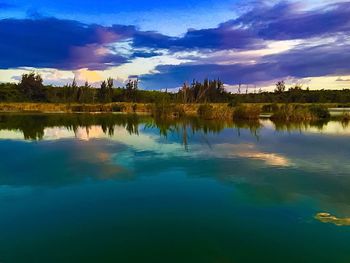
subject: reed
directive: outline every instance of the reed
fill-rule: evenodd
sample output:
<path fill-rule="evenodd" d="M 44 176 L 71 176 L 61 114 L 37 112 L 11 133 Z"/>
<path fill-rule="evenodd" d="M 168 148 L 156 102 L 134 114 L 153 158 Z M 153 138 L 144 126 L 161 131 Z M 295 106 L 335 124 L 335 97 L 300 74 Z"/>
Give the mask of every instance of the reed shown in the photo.
<path fill-rule="evenodd" d="M 311 105 L 311 106 L 299 104 L 286 104 L 279 107 L 279 108 L 271 117 L 272 120 L 287 121 L 309 121 L 323 119 L 328 119 L 330 118 L 330 114 L 327 107 L 326 107 L 322 105 Z"/>
<path fill-rule="evenodd" d="M 255 120 L 259 119 L 261 112 L 261 107 L 258 105 L 242 105 L 235 107 L 233 113 L 233 119 L 236 120 Z"/>

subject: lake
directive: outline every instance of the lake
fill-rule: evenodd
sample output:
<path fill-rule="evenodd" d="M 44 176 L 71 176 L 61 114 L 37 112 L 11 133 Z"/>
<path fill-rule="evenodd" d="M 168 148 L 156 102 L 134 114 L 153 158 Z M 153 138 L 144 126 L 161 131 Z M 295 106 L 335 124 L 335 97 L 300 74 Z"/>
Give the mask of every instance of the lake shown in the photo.
<path fill-rule="evenodd" d="M 227 122 L 205 121 L 194 118 L 169 121 L 154 120 L 148 116 L 114 114 L 0 114 L 0 263 L 33 262 L 37 263 L 72 262 L 216 262 L 285 262 L 319 262 L 350 262 L 350 125 L 335 121 L 311 123 L 274 123 L 266 119 L 255 122 Z"/>

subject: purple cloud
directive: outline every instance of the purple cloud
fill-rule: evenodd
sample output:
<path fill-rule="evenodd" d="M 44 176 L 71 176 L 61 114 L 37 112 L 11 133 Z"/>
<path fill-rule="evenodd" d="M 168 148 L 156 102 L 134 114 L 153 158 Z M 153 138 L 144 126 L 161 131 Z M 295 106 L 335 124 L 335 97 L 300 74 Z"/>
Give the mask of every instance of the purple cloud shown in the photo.
<path fill-rule="evenodd" d="M 156 89 L 164 87 L 166 85 L 170 87 L 180 87 L 185 81 L 190 82 L 194 79 L 201 80 L 208 78 L 219 78 L 227 84 L 235 85 L 238 84 L 249 84 L 268 81 L 290 77 L 298 78 L 315 77 L 330 75 L 345 75 L 350 74 L 350 68 L 349 64 L 350 58 L 350 45 L 344 44 L 322 45 L 314 47 L 299 47 L 283 53 L 262 57 L 258 63 L 252 64 L 233 64 L 229 65 L 207 64 L 196 64 L 190 63 L 178 65 L 172 65 L 158 66 L 156 69 L 159 73 L 144 75 L 140 77 L 143 87 L 150 89 Z"/>
<path fill-rule="evenodd" d="M 269 6 L 261 4 L 236 19 L 231 20 L 221 24 L 216 28 L 196 30 L 189 30 L 183 37 L 170 37 L 154 32 L 147 32 L 137 33 L 134 37 L 134 47 L 144 47 L 168 49 L 174 51 L 201 49 L 224 50 L 233 49 L 238 49 L 243 50 L 261 48 L 265 45 L 265 40 L 282 40 L 305 39 L 350 32 L 350 2 L 338 3 L 326 6 L 321 9 L 304 11 L 300 10 L 297 4 L 286 2 L 281 2 L 273 6 Z"/>
<path fill-rule="evenodd" d="M 96 69 L 103 69 L 109 66 L 113 66 L 127 62 L 127 58 L 119 55 L 109 53 L 104 49 L 108 44 L 129 38 L 135 30 L 134 27 L 126 26 L 121 26 L 105 27 L 98 25 L 87 25 L 76 21 L 68 20 L 61 20 L 53 18 L 43 18 L 41 19 L 6 19 L 0 20 L 0 34 L 1 38 L 0 47 L 0 68 L 33 67 L 42 68 L 73 69 L 83 68 Z"/>
<path fill-rule="evenodd" d="M 270 40 L 306 39 L 317 36 L 321 36 L 327 34 L 350 32 L 350 2 L 337 3 L 326 6 L 321 9 L 304 11 L 299 10 L 299 5 L 294 3 L 282 2 L 272 7 L 268 7 L 264 5 L 260 5 L 237 19 L 224 23 L 227 25 L 248 27 L 255 32 L 257 36 L 263 39 Z"/>
<path fill-rule="evenodd" d="M 211 49 L 215 50 L 238 49 L 253 49 L 260 48 L 264 46 L 254 34 L 248 30 L 236 28 L 236 29 L 224 26 L 219 26 L 221 27 L 211 29 L 193 30 L 188 31 L 183 37 L 171 37 L 154 32 L 138 32 L 134 35 L 133 42 L 133 47 L 142 47 L 162 49 L 167 49 L 173 51 L 178 51 L 198 49 Z"/>
<path fill-rule="evenodd" d="M 342 74 L 348 72 L 349 50 L 347 43 L 350 29 L 350 2 L 338 3 L 326 6 L 322 9 L 310 10 L 301 10 L 298 5 L 287 2 L 282 2 L 273 6 L 261 4 L 237 18 L 221 24 L 214 28 L 195 30 L 190 30 L 182 36 L 178 37 L 167 36 L 153 31 L 142 31 L 133 26 L 116 25 L 104 26 L 93 24 L 85 24 L 77 21 L 43 17 L 32 19 L 0 19 L 0 69 L 24 67 L 51 68 L 70 70 L 85 68 L 96 70 L 101 70 L 126 63 L 135 58 L 140 57 L 144 58 L 161 55 L 164 50 L 170 52 L 199 50 L 204 53 L 214 51 L 238 50 L 243 51 L 265 47 L 266 41 L 300 39 L 323 38 L 328 37 L 337 38 L 340 44 L 336 44 L 312 47 L 300 46 L 293 50 L 280 54 L 262 57 L 256 64 L 233 64 L 217 65 L 215 60 L 210 64 L 196 64 L 184 64 L 177 66 L 160 66 L 156 69 L 161 73 L 143 76 L 144 85 L 151 86 L 156 83 L 156 77 L 163 86 L 165 81 L 178 87 L 184 80 L 201 79 L 207 77 L 220 77 L 228 84 L 249 83 L 290 76 L 300 77 L 319 76 L 327 74 Z M 128 54 L 122 53 L 113 44 L 127 40 L 133 48 Z"/>

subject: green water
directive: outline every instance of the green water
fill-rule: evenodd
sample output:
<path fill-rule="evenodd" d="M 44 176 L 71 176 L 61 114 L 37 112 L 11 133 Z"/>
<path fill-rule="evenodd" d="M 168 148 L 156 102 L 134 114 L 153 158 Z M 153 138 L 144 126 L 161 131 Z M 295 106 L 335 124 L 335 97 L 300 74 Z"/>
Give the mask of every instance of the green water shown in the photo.
<path fill-rule="evenodd" d="M 177 121 L 156 121 L 146 116 L 106 115 L 7 115 L 0 115 L 0 263 L 30 262 L 36 263 L 71 262 L 193 262 L 198 263 L 213 262 L 269 262 L 299 262 L 350 262 L 350 227 L 335 221 L 327 223 L 315 219 L 316 213 L 325 212 L 342 219 L 350 218 L 350 125 L 331 121 L 327 123 L 275 124 L 267 120 L 252 123 L 208 122 L 192 119 Z"/>

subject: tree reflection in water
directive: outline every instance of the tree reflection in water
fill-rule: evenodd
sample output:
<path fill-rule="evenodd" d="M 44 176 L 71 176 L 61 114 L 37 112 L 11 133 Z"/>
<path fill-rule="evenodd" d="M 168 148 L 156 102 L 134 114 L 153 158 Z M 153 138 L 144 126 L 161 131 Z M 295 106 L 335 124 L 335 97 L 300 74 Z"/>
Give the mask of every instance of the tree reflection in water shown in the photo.
<path fill-rule="evenodd" d="M 254 121 L 210 120 L 205 120 L 195 117 L 189 117 L 174 119 L 157 119 L 147 115 L 125 114 L 0 114 L 0 130 L 13 130 L 22 132 L 25 140 L 42 140 L 45 134 L 45 128 L 65 127 L 68 130 L 72 131 L 76 134 L 79 128 L 85 128 L 88 135 L 92 126 L 100 126 L 104 134 L 111 137 L 114 136 L 116 127 L 124 128 L 130 135 L 139 135 L 140 125 L 146 129 L 158 129 L 160 136 L 167 138 L 170 134 L 179 137 L 186 150 L 187 148 L 192 135 L 203 135 L 203 140 L 210 146 L 209 142 L 205 136 L 209 134 L 217 134 L 228 128 L 232 128 L 236 130 L 238 135 L 241 136 L 241 130 L 249 130 L 252 135 L 258 140 L 260 130 L 263 126 L 264 121 L 258 120 Z M 321 130 L 327 125 L 328 121 L 322 122 L 307 122 L 273 122 L 275 131 L 303 131 L 313 128 Z"/>

